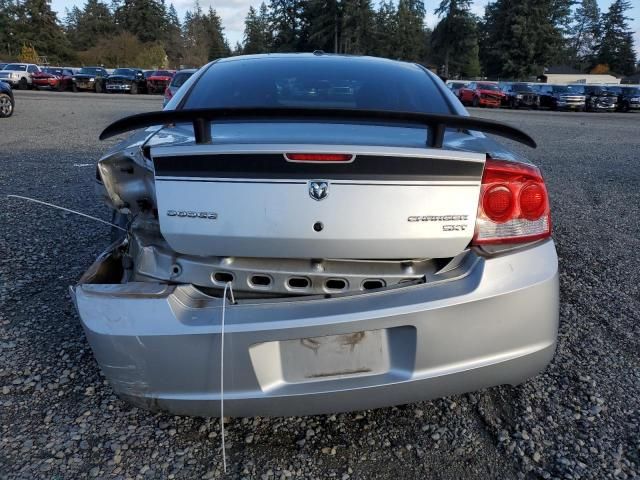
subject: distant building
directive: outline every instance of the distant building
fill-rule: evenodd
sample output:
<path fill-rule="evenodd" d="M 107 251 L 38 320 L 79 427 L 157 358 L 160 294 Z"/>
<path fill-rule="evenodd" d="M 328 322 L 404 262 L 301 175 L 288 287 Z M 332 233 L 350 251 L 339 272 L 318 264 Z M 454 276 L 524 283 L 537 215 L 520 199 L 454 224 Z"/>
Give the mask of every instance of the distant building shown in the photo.
<path fill-rule="evenodd" d="M 603 74 L 566 73 L 545 73 L 539 77 L 539 81 L 543 83 L 558 84 L 580 83 L 591 84 L 620 84 L 621 80 L 613 75 Z"/>

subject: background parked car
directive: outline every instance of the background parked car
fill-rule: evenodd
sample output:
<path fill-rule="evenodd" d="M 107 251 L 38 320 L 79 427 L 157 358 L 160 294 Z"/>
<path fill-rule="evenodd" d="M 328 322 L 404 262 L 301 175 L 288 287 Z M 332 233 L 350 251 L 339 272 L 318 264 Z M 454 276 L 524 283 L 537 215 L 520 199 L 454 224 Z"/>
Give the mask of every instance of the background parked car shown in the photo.
<path fill-rule="evenodd" d="M 615 111 L 617 107 L 617 95 L 614 93 L 609 91 L 605 86 L 597 85 L 573 85 L 577 89 L 582 89 L 586 98 L 586 111 Z"/>
<path fill-rule="evenodd" d="M 75 93 L 80 90 L 87 90 L 94 91 L 100 94 L 103 90 L 104 79 L 108 76 L 106 69 L 99 67 L 83 67 L 79 72 L 72 77 L 72 89 Z"/>
<path fill-rule="evenodd" d="M 446 82 L 446 86 L 457 96 L 459 96 L 459 90 L 464 87 L 470 83 L 469 81 L 454 81 L 450 80 Z"/>
<path fill-rule="evenodd" d="M 186 69 L 178 71 L 173 77 L 169 85 L 166 89 L 164 94 L 163 107 L 170 101 L 173 96 L 178 90 L 186 81 L 189 78 L 198 70 L 195 69 Z"/>
<path fill-rule="evenodd" d="M 492 82 L 472 82 L 467 85 L 459 89 L 458 97 L 464 105 L 471 105 L 475 107 L 481 107 L 485 106 L 489 107 L 500 108 L 504 94 L 496 83 Z"/>
<path fill-rule="evenodd" d="M 559 85 L 543 84 L 538 86 L 538 91 L 540 95 L 540 106 L 554 110 L 572 110 L 585 111 L 585 97 L 583 89 L 565 85 Z"/>
<path fill-rule="evenodd" d="M 40 72 L 40 68 L 36 64 L 20 63 L 13 63 L 11 64 L 7 64 L 0 72 L 0 80 L 9 83 L 12 87 L 16 87 L 22 90 L 25 90 L 33 86 L 32 78 L 32 74 Z"/>
<path fill-rule="evenodd" d="M 529 108 L 538 108 L 540 105 L 540 95 L 535 90 L 533 85 L 528 83 L 513 83 L 511 84 L 505 84 L 502 88 L 505 95 L 503 98 L 504 105 L 505 105 L 511 108 L 518 108 L 522 107 Z"/>
<path fill-rule="evenodd" d="M 10 85 L 4 81 L 0 81 L 0 118 L 4 118 L 9 117 L 13 114 L 15 103 L 13 93 Z"/>
<path fill-rule="evenodd" d="M 629 87 L 617 86 L 606 87 L 608 91 L 617 95 L 617 110 L 624 112 L 640 110 L 640 87 L 634 86 Z"/>
<path fill-rule="evenodd" d="M 176 72 L 167 70 L 158 70 L 151 73 L 146 79 L 146 85 L 147 93 L 151 94 L 158 93 L 162 94 L 168 86 Z"/>
<path fill-rule="evenodd" d="M 106 91 L 110 93 L 121 92 L 127 92 L 131 94 L 136 94 L 146 91 L 146 83 L 144 73 L 141 69 L 131 68 L 119 68 L 106 78 L 105 87 Z"/>
<path fill-rule="evenodd" d="M 39 72 L 32 75 L 33 84 L 35 88 L 47 87 L 53 90 L 62 91 L 71 88 L 73 73 L 71 70 L 59 67 L 45 67 Z"/>

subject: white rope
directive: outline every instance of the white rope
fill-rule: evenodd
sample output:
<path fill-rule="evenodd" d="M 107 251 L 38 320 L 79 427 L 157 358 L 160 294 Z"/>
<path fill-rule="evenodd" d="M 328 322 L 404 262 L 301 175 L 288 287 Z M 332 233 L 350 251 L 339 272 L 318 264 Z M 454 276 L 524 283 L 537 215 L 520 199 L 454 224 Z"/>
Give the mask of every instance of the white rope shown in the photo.
<path fill-rule="evenodd" d="M 224 287 L 222 308 L 221 329 L 220 365 L 220 418 L 221 440 L 223 464 L 223 470 L 226 475 L 227 469 L 225 443 L 224 414 L 224 349 L 225 319 L 227 295 L 227 290 L 229 290 L 230 296 L 231 304 L 235 303 L 233 291 L 231 282 L 227 282 Z"/>
<path fill-rule="evenodd" d="M 29 201 L 51 207 L 68 212 L 97 221 L 103 223 L 119 229 L 127 233 L 127 229 L 112 223 L 90 215 L 53 204 L 28 197 L 17 195 L 6 195 L 10 198 L 15 198 Z"/>

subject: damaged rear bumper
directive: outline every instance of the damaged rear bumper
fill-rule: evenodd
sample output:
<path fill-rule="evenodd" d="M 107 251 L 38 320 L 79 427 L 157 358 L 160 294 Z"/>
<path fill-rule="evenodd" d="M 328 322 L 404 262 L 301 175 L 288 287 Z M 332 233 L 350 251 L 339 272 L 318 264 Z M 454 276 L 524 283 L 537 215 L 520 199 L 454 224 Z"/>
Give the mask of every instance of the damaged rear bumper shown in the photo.
<path fill-rule="evenodd" d="M 295 415 L 364 409 L 434 398 L 500 384 L 518 384 L 542 370 L 552 358 L 555 348 L 558 323 L 558 277 L 556 252 L 552 240 L 528 248 L 488 259 L 477 257 L 463 276 L 438 283 L 415 285 L 360 294 L 332 297 L 244 300 L 225 308 L 224 404 L 226 416 Z M 120 284 L 81 284 L 72 291 L 84 329 L 100 366 L 118 394 L 140 406 L 179 414 L 217 416 L 220 410 L 221 299 L 208 296 L 192 286 L 144 282 Z"/>

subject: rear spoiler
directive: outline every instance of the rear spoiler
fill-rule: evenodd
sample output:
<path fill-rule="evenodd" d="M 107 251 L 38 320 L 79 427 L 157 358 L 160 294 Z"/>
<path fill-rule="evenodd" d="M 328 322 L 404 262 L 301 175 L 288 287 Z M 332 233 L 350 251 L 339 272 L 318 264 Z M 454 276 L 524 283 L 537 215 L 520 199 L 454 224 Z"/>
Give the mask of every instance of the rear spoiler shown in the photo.
<path fill-rule="evenodd" d="M 504 137 L 536 149 L 536 142 L 526 133 L 516 128 L 500 122 L 470 116 L 423 113 L 368 110 L 339 109 L 283 108 L 216 108 L 214 109 L 194 109 L 168 110 L 137 114 L 123 118 L 109 125 L 100 135 L 100 140 L 141 128 L 159 125 L 170 125 L 180 123 L 193 123 L 196 144 L 208 144 L 212 142 L 211 131 L 211 123 L 217 121 L 283 121 L 294 119 L 302 122 L 309 121 L 324 121 L 334 123 L 347 122 L 380 125 L 390 125 L 405 124 L 409 125 L 422 124 L 431 130 L 427 147 L 442 148 L 446 128 L 452 128 L 479 131 Z"/>

